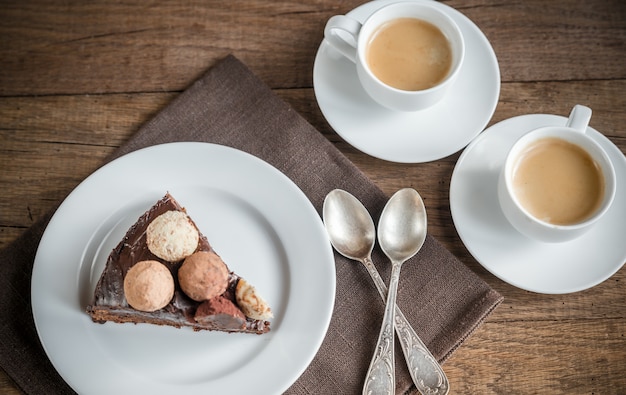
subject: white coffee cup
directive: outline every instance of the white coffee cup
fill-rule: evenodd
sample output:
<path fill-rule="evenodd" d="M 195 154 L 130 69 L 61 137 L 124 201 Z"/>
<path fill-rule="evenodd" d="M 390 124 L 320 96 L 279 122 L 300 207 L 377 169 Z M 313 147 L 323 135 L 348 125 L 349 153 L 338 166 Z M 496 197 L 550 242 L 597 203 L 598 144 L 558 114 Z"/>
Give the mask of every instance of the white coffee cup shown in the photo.
<path fill-rule="evenodd" d="M 606 213 L 614 199 L 616 188 L 616 177 L 614 168 L 607 154 L 598 143 L 587 134 L 587 128 L 591 115 L 591 109 L 577 104 L 572 110 L 566 125 L 545 127 L 530 131 L 517 140 L 507 155 L 505 163 L 501 171 L 498 184 L 498 196 L 501 208 L 508 221 L 521 233 L 531 238 L 544 242 L 562 242 L 574 239 L 584 234 Z M 558 204 L 550 206 L 560 208 L 567 207 L 579 196 L 598 196 L 597 202 L 589 212 L 578 220 L 556 223 L 556 210 L 553 217 L 539 218 L 536 213 L 532 215 L 529 203 L 522 203 L 525 192 L 541 201 L 549 201 L 550 191 L 556 191 Z M 574 152 L 579 152 L 575 147 L 582 148 L 583 152 L 587 153 L 596 165 L 584 167 L 597 170 L 571 172 L 574 166 L 560 166 L 568 161 L 559 160 L 551 165 L 547 164 L 560 156 L 549 145 L 557 144 L 563 147 L 571 147 Z M 567 182 L 563 187 L 561 180 L 578 180 L 580 174 L 597 174 L 604 189 L 603 193 L 593 194 L 586 193 L 580 194 L 574 192 L 562 193 L 570 186 L 580 186 L 583 182 Z M 541 171 L 527 172 L 533 176 L 526 179 L 528 183 L 513 179 L 522 177 L 523 167 L 530 168 L 530 163 L 524 161 L 531 160 L 531 150 L 543 145 L 549 150 L 539 159 L 534 159 L 536 164 L 540 164 Z M 530 189 L 529 184 L 534 184 L 536 179 L 544 179 L 551 181 L 547 188 Z M 557 177 L 547 176 L 562 167 L 569 171 L 571 177 Z M 561 210 L 567 215 L 573 214 L 577 208 L 588 207 L 575 201 L 575 210 Z M 581 153 L 580 159 L 588 157 Z M 598 189 L 589 187 L 589 191 Z M 581 160 L 580 163 L 589 163 Z M 582 187 L 575 190 L 584 190 Z"/>
<path fill-rule="evenodd" d="M 327 23 L 324 32 L 326 41 L 343 55 L 356 64 L 356 69 L 360 83 L 369 96 L 380 104 L 392 110 L 407 111 L 415 111 L 424 109 L 431 106 L 441 100 L 458 75 L 465 55 L 465 46 L 463 37 L 459 28 L 452 18 L 429 2 L 400 2 L 385 6 L 375 12 L 362 24 L 357 20 L 345 15 L 337 15 L 330 18 Z M 383 24 L 401 18 L 414 18 L 428 22 L 438 28 L 446 38 L 449 44 L 451 53 L 451 61 L 449 70 L 444 79 L 434 86 L 426 89 L 418 90 L 405 90 L 396 88 L 382 82 L 371 70 L 366 59 L 367 48 L 372 36 Z"/>

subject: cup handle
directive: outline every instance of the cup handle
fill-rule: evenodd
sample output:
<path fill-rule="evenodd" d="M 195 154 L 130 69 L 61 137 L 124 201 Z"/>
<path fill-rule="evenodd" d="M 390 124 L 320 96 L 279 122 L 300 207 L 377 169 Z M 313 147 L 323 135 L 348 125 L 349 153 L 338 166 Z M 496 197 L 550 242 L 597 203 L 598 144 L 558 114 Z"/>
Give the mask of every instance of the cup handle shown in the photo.
<path fill-rule="evenodd" d="M 342 15 L 335 15 L 329 19 L 325 27 L 324 35 L 329 44 L 354 63 L 356 63 L 356 44 L 358 40 L 358 36 L 362 25 L 361 23 L 349 17 Z M 345 32 L 352 37 L 353 42 L 350 42 L 340 35 L 339 31 Z"/>
<path fill-rule="evenodd" d="M 592 110 L 588 107 L 581 105 L 575 105 L 572 110 L 567 121 L 566 126 L 582 133 L 585 133 L 590 120 L 592 114 Z"/>

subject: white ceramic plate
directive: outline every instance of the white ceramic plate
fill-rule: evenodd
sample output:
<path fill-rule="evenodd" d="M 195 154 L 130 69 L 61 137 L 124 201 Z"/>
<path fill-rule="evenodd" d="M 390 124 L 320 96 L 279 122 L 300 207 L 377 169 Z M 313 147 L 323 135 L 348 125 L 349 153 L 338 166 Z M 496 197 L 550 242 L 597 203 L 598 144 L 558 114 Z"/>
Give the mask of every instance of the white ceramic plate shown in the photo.
<path fill-rule="evenodd" d="M 450 192 L 451 213 L 458 233 L 468 250 L 480 264 L 500 279 L 517 287 L 538 293 L 555 294 L 569 293 L 593 287 L 611 276 L 620 269 L 626 260 L 626 244 L 623 239 L 626 234 L 626 183 L 619 182 L 614 202 L 609 211 L 590 231 L 579 238 L 563 243 L 544 243 L 530 239 L 517 232 L 507 221 L 501 211 L 497 196 L 497 178 L 507 152 L 516 140 L 527 131 L 544 126 L 565 125 L 566 117 L 550 115 L 524 115 L 496 123 L 484 132 L 464 150 L 457 163 L 451 179 Z M 588 133 L 605 149 L 612 161 L 619 181 L 626 181 L 626 159 L 619 149 L 607 138 L 592 128 L 588 128 Z"/>
<path fill-rule="evenodd" d="M 201 143 L 173 143 L 143 149 L 119 158 L 92 174 L 69 195 L 52 218 L 43 236 L 36 256 L 32 278 L 32 304 L 36 327 L 46 352 L 56 369 L 75 391 L 81 394 L 159 394 L 280 393 L 287 389 L 307 367 L 319 348 L 329 325 L 335 297 L 335 271 L 332 251 L 319 215 L 301 190 L 283 174 L 258 158 L 228 147 Z M 182 204 L 230 268 L 249 280 L 271 305 L 275 316 L 269 334 L 231 334 L 138 324 L 95 324 L 84 311 L 110 251 L 121 239 L 130 225 L 168 191 Z"/>
<path fill-rule="evenodd" d="M 500 89 L 500 75 L 498 63 L 494 52 L 486 37 L 474 23 L 460 12 L 444 4 L 427 0 L 413 0 L 425 1 L 444 11 L 454 19 L 463 33 L 466 44 L 466 56 L 458 78 L 442 101 L 427 109 L 415 112 L 395 112 L 379 105 L 370 98 L 360 85 L 354 63 L 343 57 L 324 40 L 318 49 L 313 72 L 314 91 L 321 111 L 330 125 L 345 141 L 368 155 L 394 162 L 415 163 L 437 160 L 457 152 L 464 147 L 483 130 L 493 115 L 498 101 Z M 362 22 L 378 8 L 398 0 L 381 0 L 364 4 L 349 12 L 348 15 Z"/>

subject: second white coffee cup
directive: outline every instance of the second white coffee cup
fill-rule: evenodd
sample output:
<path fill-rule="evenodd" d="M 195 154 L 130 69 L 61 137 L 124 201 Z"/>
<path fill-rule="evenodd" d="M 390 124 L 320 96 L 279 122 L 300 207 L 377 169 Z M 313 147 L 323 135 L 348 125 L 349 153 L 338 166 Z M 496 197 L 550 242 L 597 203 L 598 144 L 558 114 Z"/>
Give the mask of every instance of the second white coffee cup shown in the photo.
<path fill-rule="evenodd" d="M 507 155 L 498 183 L 498 197 L 503 213 L 510 223 L 521 233 L 531 238 L 544 242 L 563 242 L 577 238 L 592 228 L 602 216 L 606 214 L 614 199 L 616 191 L 616 177 L 614 168 L 607 154 L 597 142 L 587 133 L 587 126 L 591 116 L 591 110 L 587 107 L 576 104 L 570 115 L 566 125 L 545 127 L 530 131 L 517 140 Z"/>
<path fill-rule="evenodd" d="M 465 46 L 463 37 L 459 28 L 451 17 L 428 2 L 413 2 L 394 3 L 383 7 L 371 15 L 364 23 L 345 15 L 337 15 L 330 18 L 326 25 L 324 34 L 326 41 L 343 55 L 356 64 L 356 71 L 360 82 L 367 94 L 378 103 L 392 110 L 405 111 L 417 111 L 430 107 L 441 100 L 458 75 L 465 55 Z M 398 88 L 382 81 L 372 70 L 368 61 L 368 51 L 373 38 L 378 34 L 384 25 L 406 18 L 426 22 L 435 27 L 444 36 L 448 46 L 449 57 L 443 77 L 434 86 L 423 89 L 408 89 Z M 411 35 L 399 34 L 400 40 L 410 39 Z M 424 53 L 405 54 L 414 57 L 425 57 Z M 402 59 L 387 59 L 392 63 L 406 61 Z M 426 56 L 439 51 L 431 48 Z M 412 72 L 419 72 L 416 67 Z"/>

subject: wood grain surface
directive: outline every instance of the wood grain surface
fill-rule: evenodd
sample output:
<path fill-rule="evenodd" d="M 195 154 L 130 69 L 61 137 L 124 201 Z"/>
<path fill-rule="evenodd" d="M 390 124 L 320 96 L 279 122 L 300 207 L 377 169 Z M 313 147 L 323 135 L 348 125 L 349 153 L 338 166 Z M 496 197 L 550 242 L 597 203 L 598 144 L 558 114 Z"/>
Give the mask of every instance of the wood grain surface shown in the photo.
<path fill-rule="evenodd" d="M 451 218 L 448 195 L 450 180 L 459 153 L 434 162 L 418 164 L 391 163 L 365 155 L 344 142 L 326 122 L 317 105 L 312 84 L 313 63 L 328 17 L 355 9 L 361 1 L 220 1 L 203 0 L 131 1 L 24 0 L 0 2 L 0 248 L 7 245 L 61 201 L 111 153 L 147 121 L 218 60 L 232 52 L 331 141 L 388 194 L 408 185 L 421 191 L 429 214 L 429 232 L 506 298 L 485 324 L 444 365 L 455 394 L 626 394 L 626 269 L 622 268 L 608 280 L 589 290 L 566 295 L 543 295 L 520 290 L 497 279 L 474 260 L 457 235 Z M 513 116 L 535 113 L 567 115 L 574 104 L 584 104 L 594 109 L 591 126 L 605 134 L 624 153 L 626 149 L 626 4 L 621 0 L 564 0 L 538 1 L 454 0 L 444 2 L 465 14 L 487 35 L 498 58 L 502 80 L 500 100 L 490 125 Z M 0 393 L 15 394 L 21 393 L 6 374 L 0 370 Z"/>

